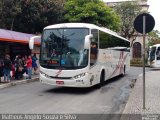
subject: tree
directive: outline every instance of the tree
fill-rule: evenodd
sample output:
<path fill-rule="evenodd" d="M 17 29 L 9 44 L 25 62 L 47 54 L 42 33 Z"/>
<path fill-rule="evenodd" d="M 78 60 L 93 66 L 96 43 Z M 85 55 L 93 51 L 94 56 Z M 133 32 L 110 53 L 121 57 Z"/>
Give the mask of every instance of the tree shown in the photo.
<path fill-rule="evenodd" d="M 155 44 L 160 44 L 160 32 L 157 30 L 153 30 L 152 32 L 148 33 L 148 46 L 151 46 Z"/>
<path fill-rule="evenodd" d="M 106 27 L 113 30 L 118 30 L 120 25 L 120 19 L 118 15 L 110 8 L 108 7 L 100 0 L 67 0 L 65 4 L 65 14 L 64 16 L 66 21 L 69 22 L 80 22 L 96 24 L 96 25 Z"/>
<path fill-rule="evenodd" d="M 63 12 L 63 5 L 65 1 L 63 0 L 22 0 L 20 1 L 22 12 L 18 16 L 19 20 L 18 18 L 16 22 L 16 27 L 17 31 L 25 32 L 30 33 L 37 33 L 42 32 L 43 28 L 48 25 L 58 23 L 61 21 Z"/>
<path fill-rule="evenodd" d="M 19 5 L 19 0 L 1 0 L 0 3 L 0 20 L 1 18 L 0 23 L 0 27 L 3 28 L 12 30 L 14 25 L 14 23 L 16 16 L 21 12 L 20 3 Z"/>
<path fill-rule="evenodd" d="M 3 10 L 3 0 L 0 0 L 0 25 L 1 29 L 3 25 L 2 23 L 2 19 L 3 15 L 2 16 Z"/>
<path fill-rule="evenodd" d="M 36 33 L 42 32 L 43 28 L 48 25 L 57 23 L 62 22 L 64 7 L 65 0 L 0 0 L 0 27 L 6 29 L 8 29 L 21 32 L 31 33 L 35 34 Z"/>
<path fill-rule="evenodd" d="M 135 2 L 128 1 L 124 1 L 126 2 L 123 2 L 119 4 L 114 7 L 115 11 L 120 15 L 121 19 L 121 27 L 120 32 L 121 36 L 122 36 L 130 40 L 131 41 L 133 42 L 135 40 L 137 36 L 139 34 L 136 34 L 136 30 L 135 30 L 133 25 L 134 21 L 138 14 L 139 15 L 142 11 L 142 9 L 138 3 L 134 1 Z M 134 36 L 135 38 L 132 38 L 133 37 Z M 131 39 L 131 37 L 132 39 L 132 41 Z"/>

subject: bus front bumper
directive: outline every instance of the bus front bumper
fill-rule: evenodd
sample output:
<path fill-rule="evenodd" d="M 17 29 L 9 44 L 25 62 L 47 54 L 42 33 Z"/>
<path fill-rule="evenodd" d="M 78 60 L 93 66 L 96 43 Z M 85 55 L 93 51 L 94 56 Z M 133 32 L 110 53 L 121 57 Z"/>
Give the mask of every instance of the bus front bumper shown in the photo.
<path fill-rule="evenodd" d="M 72 87 L 88 87 L 93 86 L 92 81 L 89 79 L 92 78 L 88 76 L 90 75 L 86 75 L 78 79 L 72 79 L 74 78 L 70 79 L 55 79 L 47 77 L 42 74 L 40 74 L 40 82 L 45 84 L 57 86 Z"/>

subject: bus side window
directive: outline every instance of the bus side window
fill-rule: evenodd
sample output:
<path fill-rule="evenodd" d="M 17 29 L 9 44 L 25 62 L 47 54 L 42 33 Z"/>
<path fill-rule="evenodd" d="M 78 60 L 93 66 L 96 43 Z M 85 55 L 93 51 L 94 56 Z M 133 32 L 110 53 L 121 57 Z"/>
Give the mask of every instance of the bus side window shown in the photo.
<path fill-rule="evenodd" d="M 96 60 L 97 58 L 97 54 L 98 52 L 97 48 L 97 44 L 93 42 L 91 44 L 91 59 L 92 59 Z"/>
<path fill-rule="evenodd" d="M 98 30 L 97 29 L 93 29 L 92 28 L 91 33 L 93 36 L 93 38 L 91 40 L 90 53 L 90 65 L 94 65 L 96 63 L 98 54 Z"/>

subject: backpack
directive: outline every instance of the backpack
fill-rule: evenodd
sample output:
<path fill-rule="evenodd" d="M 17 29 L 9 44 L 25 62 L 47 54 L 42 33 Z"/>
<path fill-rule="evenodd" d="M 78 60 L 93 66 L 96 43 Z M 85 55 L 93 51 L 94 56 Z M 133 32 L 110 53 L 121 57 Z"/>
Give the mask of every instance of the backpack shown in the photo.
<path fill-rule="evenodd" d="M 5 59 L 4 64 L 4 68 L 9 69 L 11 70 L 12 68 L 12 63 L 9 59 Z"/>

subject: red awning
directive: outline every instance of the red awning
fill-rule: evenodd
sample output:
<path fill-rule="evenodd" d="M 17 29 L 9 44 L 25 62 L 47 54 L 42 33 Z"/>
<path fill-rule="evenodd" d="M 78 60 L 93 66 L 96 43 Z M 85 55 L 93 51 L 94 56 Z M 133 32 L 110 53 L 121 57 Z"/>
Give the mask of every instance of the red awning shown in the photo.
<path fill-rule="evenodd" d="M 29 43 L 30 36 L 31 37 L 36 35 L 29 34 L 18 32 L 8 30 L 0 29 L 0 41 L 16 42 L 23 43 Z M 39 45 L 40 43 L 40 39 L 36 39 L 34 43 Z"/>

